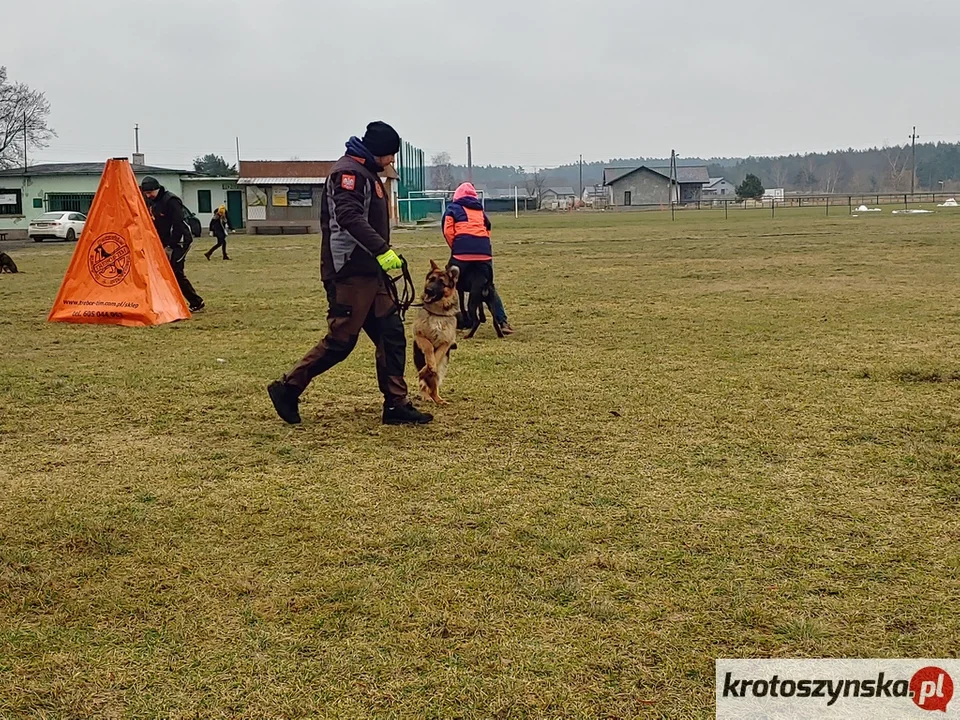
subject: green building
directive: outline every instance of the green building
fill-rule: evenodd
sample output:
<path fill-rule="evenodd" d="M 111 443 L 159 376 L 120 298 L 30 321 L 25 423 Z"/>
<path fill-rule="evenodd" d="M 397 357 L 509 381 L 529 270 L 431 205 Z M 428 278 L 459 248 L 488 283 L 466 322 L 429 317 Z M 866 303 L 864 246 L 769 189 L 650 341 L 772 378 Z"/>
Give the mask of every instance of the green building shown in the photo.
<path fill-rule="evenodd" d="M 6 234 L 9 239 L 26 238 L 28 223 L 45 212 L 62 211 L 88 212 L 99 184 L 105 163 L 55 163 L 0 171 L 0 233 Z M 199 217 L 202 225 L 205 229 L 214 210 L 221 205 L 227 206 L 231 225 L 236 228 L 244 227 L 246 216 L 244 197 L 235 177 L 219 178 L 204 176 L 195 172 L 144 165 L 132 165 L 138 181 L 148 175 L 155 177 L 165 187 L 182 198 L 186 206 Z"/>

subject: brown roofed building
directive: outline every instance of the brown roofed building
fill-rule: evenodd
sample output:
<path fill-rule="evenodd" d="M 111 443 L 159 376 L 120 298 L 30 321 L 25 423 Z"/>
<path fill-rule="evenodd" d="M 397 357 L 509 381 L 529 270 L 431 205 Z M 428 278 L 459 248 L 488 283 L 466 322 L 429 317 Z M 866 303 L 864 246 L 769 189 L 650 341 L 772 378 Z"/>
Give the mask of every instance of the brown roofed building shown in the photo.
<path fill-rule="evenodd" d="M 247 220 L 248 232 L 255 234 L 320 233 L 320 195 L 328 175 L 336 161 L 241 161 L 238 183 L 246 188 Z M 391 219 L 397 222 L 397 173 L 391 168 L 381 174 L 390 202 Z"/>

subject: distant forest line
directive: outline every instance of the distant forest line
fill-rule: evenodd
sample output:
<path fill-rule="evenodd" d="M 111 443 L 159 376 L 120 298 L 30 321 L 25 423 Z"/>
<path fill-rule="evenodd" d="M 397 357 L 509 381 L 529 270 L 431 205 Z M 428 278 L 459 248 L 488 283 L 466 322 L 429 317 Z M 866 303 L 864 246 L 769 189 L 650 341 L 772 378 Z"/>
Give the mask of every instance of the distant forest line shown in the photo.
<path fill-rule="evenodd" d="M 908 146 L 839 151 L 773 157 L 725 158 L 682 158 L 679 165 L 707 165 L 711 177 L 723 177 L 735 184 L 741 183 L 748 173 L 759 176 L 765 188 L 783 188 L 789 192 L 822 193 L 859 193 L 910 192 L 911 186 L 912 152 Z M 489 190 L 521 187 L 535 195 L 538 188 L 568 186 L 578 190 L 580 183 L 579 164 L 572 164 L 533 172 L 519 166 L 474 166 L 473 183 L 486 186 Z M 960 143 L 926 143 L 916 145 L 916 173 L 914 184 L 916 191 L 960 191 Z M 601 184 L 604 167 L 641 165 L 669 165 L 669 158 L 620 158 L 602 162 L 584 162 L 582 168 L 583 187 Z M 442 168 L 428 167 L 428 177 L 434 187 L 459 183 L 467 179 L 467 167 L 449 164 Z"/>

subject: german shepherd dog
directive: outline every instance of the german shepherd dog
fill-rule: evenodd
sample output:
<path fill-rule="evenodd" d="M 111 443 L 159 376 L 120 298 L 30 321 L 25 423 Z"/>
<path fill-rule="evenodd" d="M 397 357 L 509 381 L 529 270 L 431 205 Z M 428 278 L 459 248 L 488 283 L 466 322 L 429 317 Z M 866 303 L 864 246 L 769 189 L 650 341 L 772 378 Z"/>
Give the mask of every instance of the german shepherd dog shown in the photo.
<path fill-rule="evenodd" d="M 18 269 L 11 257 L 0 250 L 0 273 L 18 273 Z"/>
<path fill-rule="evenodd" d="M 414 321 L 414 364 L 418 371 L 421 396 L 425 401 L 432 401 L 440 405 L 448 403 L 439 395 L 439 389 L 444 379 L 451 350 L 456 348 L 457 317 L 459 309 L 457 286 L 460 272 L 456 265 L 444 270 L 431 259 L 431 269 L 427 275 L 422 298 L 422 305 Z"/>
<path fill-rule="evenodd" d="M 483 309 L 484 303 L 489 308 L 493 321 L 493 325 L 498 337 L 503 338 L 504 334 L 500 325 L 497 321 L 493 306 L 493 294 L 494 288 L 492 267 L 489 263 L 481 262 L 464 262 L 463 271 L 458 284 L 458 288 L 462 302 L 464 292 L 469 293 L 469 298 L 463 323 L 468 332 L 465 338 L 469 339 L 473 337 L 482 323 L 486 323 L 486 317 Z"/>

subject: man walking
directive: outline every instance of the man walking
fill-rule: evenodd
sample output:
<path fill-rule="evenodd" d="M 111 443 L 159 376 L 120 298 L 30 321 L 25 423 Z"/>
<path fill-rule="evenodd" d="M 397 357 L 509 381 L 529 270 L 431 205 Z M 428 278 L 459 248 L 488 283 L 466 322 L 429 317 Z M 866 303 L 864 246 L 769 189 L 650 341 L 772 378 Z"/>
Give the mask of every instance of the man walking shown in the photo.
<path fill-rule="evenodd" d="M 155 178 L 148 176 L 141 181 L 141 188 L 151 212 L 156 230 L 170 262 L 179 286 L 191 312 L 198 312 L 203 310 L 205 306 L 203 299 L 198 295 L 190 282 L 186 277 L 184 268 L 186 254 L 193 240 L 192 234 L 185 218 L 183 203 L 179 197 L 165 189 Z"/>
<path fill-rule="evenodd" d="M 347 358 L 355 347 L 362 329 L 376 346 L 376 366 L 379 388 L 384 397 L 382 422 L 389 425 L 426 424 L 434 418 L 410 405 L 404 378 L 406 338 L 396 302 L 388 290 L 386 272 L 402 268 L 401 260 L 389 246 L 390 221 L 388 200 L 378 174 L 393 163 L 400 148 L 400 137 L 392 127 L 382 122 L 369 123 L 362 140 L 352 136 L 346 145 L 347 152 L 329 172 L 321 194 L 321 275 L 328 301 L 328 333 L 320 343 L 306 354 L 284 377 L 268 385 L 268 393 L 280 418 L 291 424 L 301 423 L 298 400 L 313 378 Z"/>

